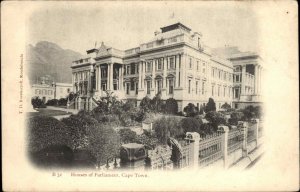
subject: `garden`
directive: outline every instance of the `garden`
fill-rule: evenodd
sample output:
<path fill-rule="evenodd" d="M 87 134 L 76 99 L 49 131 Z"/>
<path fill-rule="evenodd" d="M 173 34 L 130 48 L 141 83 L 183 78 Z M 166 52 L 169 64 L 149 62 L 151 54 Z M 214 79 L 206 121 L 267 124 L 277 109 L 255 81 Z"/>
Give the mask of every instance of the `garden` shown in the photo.
<path fill-rule="evenodd" d="M 88 167 L 92 168 L 99 167 L 114 159 L 118 158 L 121 145 L 128 143 L 136 143 L 143 144 L 148 149 L 153 149 L 160 145 L 167 145 L 170 137 L 174 138 L 178 140 L 184 139 L 186 132 L 197 132 L 202 136 L 210 135 L 216 132 L 219 125 L 226 125 L 230 128 L 241 120 L 249 120 L 253 118 L 260 118 L 262 114 L 261 108 L 250 106 L 242 110 L 237 111 L 233 109 L 227 104 L 222 105 L 223 112 L 217 112 L 214 101 L 211 97 L 206 106 L 199 109 L 190 102 L 184 109 L 184 113 L 178 113 L 178 105 L 176 100 L 172 98 L 163 101 L 158 93 L 153 99 L 147 97 L 143 98 L 139 106 L 135 107 L 135 101 L 130 100 L 125 102 L 117 99 L 111 92 L 107 92 L 106 97 L 102 97 L 98 102 L 98 106 L 91 112 L 80 111 L 79 113 L 60 120 L 47 116 L 39 116 L 33 117 L 27 120 L 28 126 L 28 148 L 29 156 L 34 163 L 43 167 L 51 167 L 55 166 L 68 167 Z M 143 130 L 142 134 L 138 134 L 130 128 L 138 125 L 142 127 L 142 122 L 153 122 L 153 130 Z"/>

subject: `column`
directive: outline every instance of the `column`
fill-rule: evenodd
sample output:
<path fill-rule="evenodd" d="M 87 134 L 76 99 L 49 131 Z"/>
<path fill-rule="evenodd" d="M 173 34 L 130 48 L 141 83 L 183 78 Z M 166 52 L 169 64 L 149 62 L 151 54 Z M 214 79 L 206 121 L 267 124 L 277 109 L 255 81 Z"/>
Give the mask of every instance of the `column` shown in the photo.
<path fill-rule="evenodd" d="M 190 139 L 189 139 L 191 147 L 191 168 L 196 169 L 198 169 L 199 165 L 198 167 L 199 161 L 199 147 L 200 137 L 199 133 L 195 132 L 187 132 L 186 134 L 186 138 L 192 138 Z"/>
<path fill-rule="evenodd" d="M 119 90 L 123 91 L 123 67 L 122 65 L 119 69 Z"/>
<path fill-rule="evenodd" d="M 243 65 L 242 68 L 242 78 L 241 82 L 242 80 L 241 87 L 241 95 L 245 95 L 245 90 L 246 76 L 246 65 Z"/>
<path fill-rule="evenodd" d="M 114 64 L 113 63 L 109 64 L 111 65 L 110 70 L 110 89 L 112 92 L 113 88 L 113 68 Z"/>
<path fill-rule="evenodd" d="M 176 69 L 175 67 L 176 71 L 175 83 L 175 87 L 179 87 L 180 83 L 179 85 L 179 69 L 180 55 L 176 55 Z"/>
<path fill-rule="evenodd" d="M 153 59 L 152 64 L 152 87 L 150 88 L 154 89 L 154 94 L 155 92 L 155 88 L 156 90 L 155 83 L 155 63 Z"/>
<path fill-rule="evenodd" d="M 262 70 L 260 66 L 258 68 L 258 93 L 260 96 L 261 92 L 261 70 Z"/>
<path fill-rule="evenodd" d="M 102 89 L 101 84 L 101 78 L 102 80 L 101 75 L 101 67 L 99 64 L 98 69 L 98 80 L 97 78 L 98 86 L 98 91 L 101 92 L 101 87 Z"/>
<path fill-rule="evenodd" d="M 139 67 L 139 89 L 142 89 L 142 62 L 141 60 Z"/>
<path fill-rule="evenodd" d="M 248 126 L 246 125 L 247 124 L 241 121 L 238 121 L 238 127 L 239 125 L 241 129 L 243 134 L 243 140 L 242 153 L 243 157 L 247 157 L 248 155 L 247 140 L 248 130 Z"/>
<path fill-rule="evenodd" d="M 98 72 L 99 68 L 100 67 L 96 66 L 95 72 L 96 78 L 95 76 L 96 82 L 96 91 L 100 90 L 98 88 L 99 81 L 98 83 L 99 77 L 98 78 L 99 73 Z"/>
<path fill-rule="evenodd" d="M 166 58 L 164 58 L 163 61 L 163 84 L 162 82 L 163 89 L 166 89 L 167 88 L 166 85 L 167 87 L 166 83 L 167 71 Z"/>

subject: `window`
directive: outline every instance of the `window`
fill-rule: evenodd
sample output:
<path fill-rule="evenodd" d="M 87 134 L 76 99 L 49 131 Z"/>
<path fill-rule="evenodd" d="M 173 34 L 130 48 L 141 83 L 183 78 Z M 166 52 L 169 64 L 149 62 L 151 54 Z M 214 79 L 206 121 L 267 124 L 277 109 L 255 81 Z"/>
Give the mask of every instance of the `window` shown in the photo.
<path fill-rule="evenodd" d="M 136 68 L 134 63 L 130 65 L 131 71 L 130 75 L 131 74 L 135 74 L 135 69 L 136 71 L 135 67 Z"/>
<path fill-rule="evenodd" d="M 105 91 L 106 91 L 106 84 L 102 84 L 102 90 Z"/>
<path fill-rule="evenodd" d="M 130 65 L 127 65 L 126 68 L 126 74 L 129 75 L 130 73 Z"/>
<path fill-rule="evenodd" d="M 115 82 L 113 85 L 113 90 L 117 90 L 117 84 Z"/>
<path fill-rule="evenodd" d="M 48 95 L 51 95 L 52 94 L 50 89 L 49 91 L 48 89 Z"/>
<path fill-rule="evenodd" d="M 236 77 L 235 82 L 239 82 L 239 75 L 234 76 Z"/>
<path fill-rule="evenodd" d="M 190 69 L 192 69 L 192 58 L 190 58 L 189 65 Z"/>
<path fill-rule="evenodd" d="M 151 70 L 151 62 L 147 62 L 147 72 L 150 72 Z"/>
<path fill-rule="evenodd" d="M 204 94 L 205 84 L 205 82 L 202 82 L 202 96 Z"/>
<path fill-rule="evenodd" d="M 39 89 L 36 89 L 35 92 L 35 94 L 40 94 L 40 93 Z"/>
<path fill-rule="evenodd" d="M 191 91 L 191 80 L 189 80 L 188 83 L 188 92 L 190 95 Z"/>
<path fill-rule="evenodd" d="M 136 83 L 135 87 L 136 87 L 135 91 L 136 89 L 136 96 L 138 93 L 138 83 Z"/>
<path fill-rule="evenodd" d="M 107 76 L 107 68 L 103 68 L 101 71 L 101 76 L 102 78 L 106 78 Z"/>
<path fill-rule="evenodd" d="M 221 71 L 219 71 L 219 79 L 221 79 Z"/>
<path fill-rule="evenodd" d="M 169 94 L 173 94 L 173 92 L 174 84 L 173 86 L 174 82 L 173 79 L 170 79 L 169 82 Z"/>
<path fill-rule="evenodd" d="M 150 94 L 150 88 L 151 84 L 150 83 L 152 82 L 148 81 L 146 82 L 147 86 L 147 94 Z"/>
<path fill-rule="evenodd" d="M 196 96 L 198 93 L 198 81 L 196 81 L 196 88 L 195 86 L 196 90 Z"/>
<path fill-rule="evenodd" d="M 157 61 L 157 70 L 162 70 L 162 61 L 163 60 L 159 59 Z"/>
<path fill-rule="evenodd" d="M 230 98 L 231 94 L 231 90 L 229 86 L 228 88 L 228 95 Z"/>
<path fill-rule="evenodd" d="M 203 65 L 202 69 L 202 73 L 205 73 L 205 63 L 201 64 Z"/>
<path fill-rule="evenodd" d="M 170 69 L 174 69 L 174 57 L 171 57 L 169 61 L 170 61 L 169 69 L 170 67 Z"/>
<path fill-rule="evenodd" d="M 131 86 L 130 84 L 131 89 L 129 90 L 133 90 L 131 91 L 135 90 L 135 82 L 133 81 L 131 81 Z"/>
<path fill-rule="evenodd" d="M 225 98 L 226 89 L 224 85 L 224 90 L 223 95 Z"/>
<path fill-rule="evenodd" d="M 197 61 L 197 71 L 199 71 L 199 61 Z"/>
<path fill-rule="evenodd" d="M 224 80 L 226 80 L 226 75 L 227 75 L 225 71 L 224 73 Z"/>
<path fill-rule="evenodd" d="M 126 94 L 128 95 L 130 91 L 130 83 L 126 83 Z"/>
<path fill-rule="evenodd" d="M 215 69 L 213 67 L 212 72 L 212 76 L 215 77 Z"/>
<path fill-rule="evenodd" d="M 212 96 L 214 96 L 214 85 L 212 85 Z"/>
<path fill-rule="evenodd" d="M 161 93 L 161 89 L 162 85 L 161 87 L 162 81 L 163 80 L 157 80 L 157 93 Z"/>
<path fill-rule="evenodd" d="M 220 86 L 218 86 L 218 96 L 220 96 Z"/>

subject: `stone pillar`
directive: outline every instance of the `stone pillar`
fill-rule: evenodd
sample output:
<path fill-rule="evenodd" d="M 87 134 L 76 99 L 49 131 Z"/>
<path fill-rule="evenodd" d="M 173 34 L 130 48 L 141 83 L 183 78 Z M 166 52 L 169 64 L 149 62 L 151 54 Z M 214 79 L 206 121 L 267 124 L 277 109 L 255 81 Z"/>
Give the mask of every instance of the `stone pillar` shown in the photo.
<path fill-rule="evenodd" d="M 243 136 L 242 154 L 243 157 L 247 157 L 248 155 L 247 139 L 248 135 L 248 127 L 246 123 L 242 121 L 239 121 L 238 123 L 238 127 L 242 130 Z"/>
<path fill-rule="evenodd" d="M 153 59 L 152 66 L 152 85 L 151 89 L 154 90 L 153 92 L 155 96 L 155 88 L 156 90 L 155 83 L 155 63 Z"/>
<path fill-rule="evenodd" d="M 191 165 L 190 167 L 194 169 L 197 169 L 199 164 L 199 147 L 200 137 L 199 133 L 195 132 L 187 132 L 186 135 L 186 140 L 189 140 L 190 142 L 191 150 L 191 160 L 190 158 Z"/>
<path fill-rule="evenodd" d="M 142 62 L 140 62 L 139 67 L 139 89 L 142 89 Z"/>
<path fill-rule="evenodd" d="M 99 64 L 98 73 L 98 81 L 97 79 L 98 83 L 98 90 L 101 94 L 101 88 L 102 90 L 101 83 L 101 79 L 102 81 L 101 74 L 101 67 Z"/>
<path fill-rule="evenodd" d="M 256 142 L 256 149 L 258 146 L 258 142 L 259 136 L 258 138 L 259 124 L 259 119 L 254 119 L 253 118 L 252 123 L 254 123 L 255 129 L 254 130 L 254 134 Z"/>
<path fill-rule="evenodd" d="M 123 67 L 122 65 L 119 69 L 119 90 L 123 91 Z"/>
<path fill-rule="evenodd" d="M 228 156 L 228 136 L 229 128 L 226 126 L 218 126 L 218 132 L 223 133 L 222 141 L 222 145 L 223 161 L 224 169 L 227 169 L 229 167 Z"/>
<path fill-rule="evenodd" d="M 96 91 L 100 90 L 98 88 L 99 84 L 98 79 L 99 81 L 99 71 L 98 73 L 99 69 L 99 66 L 96 66 L 95 71 L 96 87 Z"/>
<path fill-rule="evenodd" d="M 258 92 L 258 65 L 255 65 L 254 75 L 255 77 L 254 90 L 254 94 L 257 94 Z"/>
<path fill-rule="evenodd" d="M 246 65 L 243 65 L 242 68 L 242 78 L 241 82 L 242 80 L 241 87 L 241 95 L 245 95 L 245 91 L 246 77 Z"/>
<path fill-rule="evenodd" d="M 108 72 L 107 83 L 108 81 L 107 85 L 107 89 L 111 91 L 113 90 L 113 63 L 109 63 L 111 64 L 108 64 Z"/>
<path fill-rule="evenodd" d="M 261 72 L 262 70 L 260 66 L 258 68 L 258 93 L 260 96 L 261 92 Z"/>
<path fill-rule="evenodd" d="M 175 65 L 176 72 L 175 83 L 175 87 L 179 87 L 179 69 L 180 55 L 176 55 L 176 67 Z"/>
<path fill-rule="evenodd" d="M 163 94 L 161 95 L 167 95 L 167 81 L 166 83 L 167 77 L 167 69 L 166 60 L 164 57 L 163 62 L 164 60 L 163 65 L 163 77 L 162 82 L 163 80 L 162 84 L 163 90 L 165 90 Z"/>

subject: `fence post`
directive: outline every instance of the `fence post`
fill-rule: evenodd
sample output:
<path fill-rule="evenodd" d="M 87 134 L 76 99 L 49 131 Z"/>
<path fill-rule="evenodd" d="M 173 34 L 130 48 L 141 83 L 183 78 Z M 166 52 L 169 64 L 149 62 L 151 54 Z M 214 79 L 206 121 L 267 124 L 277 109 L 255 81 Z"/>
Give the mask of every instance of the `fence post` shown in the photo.
<path fill-rule="evenodd" d="M 187 132 L 186 135 L 186 140 L 187 140 L 191 141 L 190 145 L 191 149 L 190 152 L 191 150 L 191 156 L 190 154 L 191 160 L 190 159 L 191 164 L 191 167 L 194 167 L 192 168 L 197 169 L 199 164 L 199 147 L 200 137 L 199 133 L 195 132 Z"/>
<path fill-rule="evenodd" d="M 258 142 L 259 136 L 258 138 L 259 124 L 259 119 L 253 119 L 252 122 L 255 123 L 255 127 L 254 132 L 256 143 L 256 149 L 258 146 Z"/>
<path fill-rule="evenodd" d="M 243 157 L 247 157 L 248 155 L 247 141 L 248 133 L 248 127 L 245 122 L 241 121 L 238 122 L 238 127 L 241 128 L 241 129 L 243 133 L 243 142 L 242 151 L 242 155 Z"/>
<path fill-rule="evenodd" d="M 229 128 L 226 126 L 218 126 L 218 132 L 223 133 L 222 142 L 222 147 L 223 157 L 224 169 L 227 169 L 229 165 L 228 164 L 228 136 Z"/>

